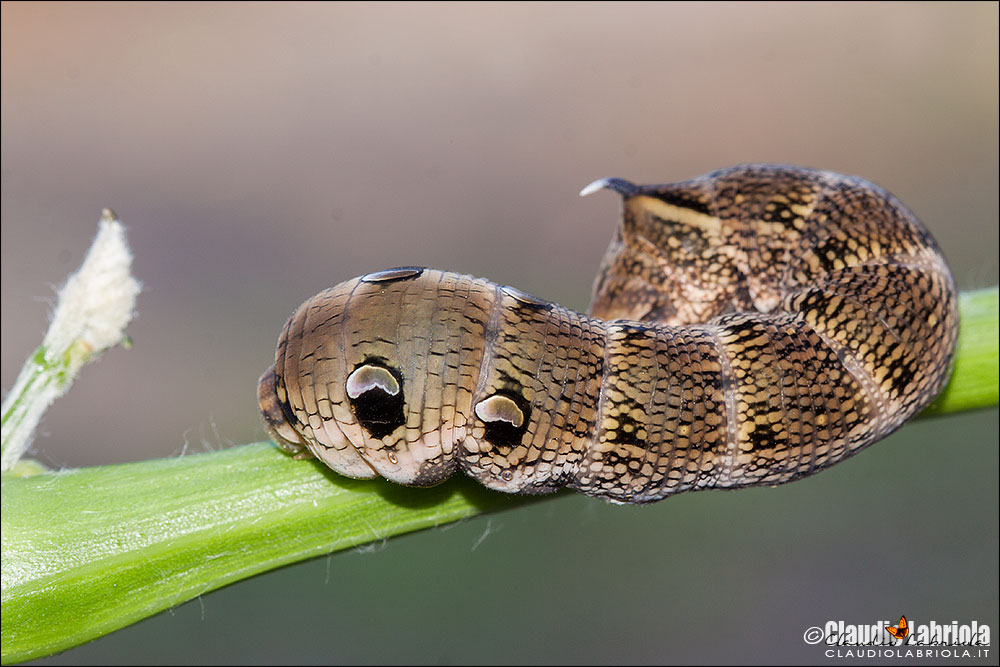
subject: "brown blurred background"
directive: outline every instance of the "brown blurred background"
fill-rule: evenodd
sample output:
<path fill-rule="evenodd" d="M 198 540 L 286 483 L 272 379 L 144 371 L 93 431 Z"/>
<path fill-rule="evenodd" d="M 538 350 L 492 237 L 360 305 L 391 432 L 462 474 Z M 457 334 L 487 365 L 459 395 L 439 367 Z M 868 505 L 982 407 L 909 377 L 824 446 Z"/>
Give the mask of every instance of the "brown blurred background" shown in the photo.
<path fill-rule="evenodd" d="M 577 198 L 580 187 L 604 175 L 645 182 L 678 180 L 742 161 L 790 162 L 861 175 L 897 194 L 938 237 L 964 290 L 998 281 L 998 4 L 60 4 L 2 4 L 2 385 L 5 391 L 44 332 L 56 285 L 77 267 L 94 233 L 101 207 L 113 206 L 127 226 L 143 291 L 130 332 L 134 348 L 108 352 L 46 415 L 32 455 L 59 468 L 178 455 L 262 439 L 253 393 L 285 318 L 306 297 L 348 277 L 401 264 L 467 271 L 582 310 L 619 209 L 613 194 Z M 988 623 L 997 631 L 997 410 L 918 423 L 824 475 L 778 489 L 684 495 L 647 508 L 617 508 L 576 495 L 304 564 L 230 587 L 49 661 L 53 663 L 277 662 L 817 662 L 822 651 L 802 643 L 803 630 L 832 618 L 860 624 L 897 618 Z"/>

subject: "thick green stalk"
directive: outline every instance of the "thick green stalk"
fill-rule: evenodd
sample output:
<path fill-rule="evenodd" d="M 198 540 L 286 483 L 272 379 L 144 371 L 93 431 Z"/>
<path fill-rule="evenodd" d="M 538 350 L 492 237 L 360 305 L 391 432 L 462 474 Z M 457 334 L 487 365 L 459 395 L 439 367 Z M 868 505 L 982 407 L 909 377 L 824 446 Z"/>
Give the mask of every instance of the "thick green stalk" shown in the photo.
<path fill-rule="evenodd" d="M 462 478 L 428 490 L 416 491 L 385 482 L 352 480 L 336 475 L 318 463 L 294 460 L 266 442 L 205 454 L 4 479 L 2 486 L 2 661 L 8 663 L 44 656 L 90 640 L 221 586 L 299 560 L 527 502 L 527 498 L 499 495 Z"/>
<path fill-rule="evenodd" d="M 463 477 L 431 489 L 414 490 L 377 481 L 356 481 L 337 476 L 316 462 L 295 461 L 265 442 L 217 452 L 164 460 L 20 476 L 4 475 L 2 486 L 2 662 L 11 663 L 52 654 L 97 637 L 226 584 L 295 561 L 482 513 L 522 505 L 533 500 L 490 492 Z M 928 412 L 936 415 L 998 404 L 998 290 L 993 288 L 962 295 L 962 325 L 957 362 L 949 387 Z"/>
<path fill-rule="evenodd" d="M 961 327 L 957 345 L 955 364 L 951 380 L 939 397 L 920 416 L 929 416 L 979 408 L 998 404 L 998 335 L 998 304 L 1000 297 L 997 286 L 990 288 L 961 293 L 960 298 Z"/>

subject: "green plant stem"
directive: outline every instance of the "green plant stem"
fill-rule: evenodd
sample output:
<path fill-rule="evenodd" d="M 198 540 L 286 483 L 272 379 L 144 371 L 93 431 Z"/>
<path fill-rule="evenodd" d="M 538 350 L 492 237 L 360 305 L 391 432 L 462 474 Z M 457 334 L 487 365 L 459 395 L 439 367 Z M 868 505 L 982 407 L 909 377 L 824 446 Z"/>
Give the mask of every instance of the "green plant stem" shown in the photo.
<path fill-rule="evenodd" d="M 1000 291 L 995 287 L 961 293 L 959 302 L 961 318 L 961 327 L 957 345 L 954 370 L 949 383 L 939 396 L 920 416 L 929 416 L 979 408 L 998 404 L 998 375 L 1000 371 L 998 348 L 998 304 L 1000 300 Z"/>
<path fill-rule="evenodd" d="M 2 494 L 2 662 L 9 663 L 45 656 L 77 645 L 239 579 L 303 559 L 488 512 L 523 505 L 538 498 L 493 493 L 462 477 L 431 489 L 410 489 L 379 481 L 357 481 L 337 476 L 318 463 L 293 460 L 266 442 L 216 452 L 171 459 L 34 474 L 24 477 L 3 475 Z M 949 387 L 927 413 L 937 415 L 998 404 L 998 292 L 996 287 L 962 295 L 962 325 L 957 362 Z"/>
<path fill-rule="evenodd" d="M 530 500 L 491 492 L 464 478 L 431 489 L 416 491 L 384 482 L 352 480 L 336 475 L 318 463 L 294 460 L 266 442 L 211 453 L 119 465 L 86 468 L 4 480 L 2 487 L 2 659 L 5 664 L 48 655 L 102 635 L 231 582 L 300 560 L 526 502 Z"/>
<path fill-rule="evenodd" d="M 43 413 L 56 398 L 65 393 L 81 368 L 92 356 L 87 346 L 78 342 L 63 354 L 51 354 L 45 345 L 40 345 L 25 363 L 14 385 L 4 400 L 0 420 L 0 470 L 10 470 L 29 444 L 34 430 Z"/>

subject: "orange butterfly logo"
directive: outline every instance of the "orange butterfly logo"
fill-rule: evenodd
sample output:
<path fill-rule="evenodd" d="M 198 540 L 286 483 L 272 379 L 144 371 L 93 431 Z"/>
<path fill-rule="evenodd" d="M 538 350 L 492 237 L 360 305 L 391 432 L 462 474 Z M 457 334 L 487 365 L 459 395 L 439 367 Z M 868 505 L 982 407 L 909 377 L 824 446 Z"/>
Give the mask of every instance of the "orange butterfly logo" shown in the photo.
<path fill-rule="evenodd" d="M 896 639 L 905 639 L 909 633 L 909 628 L 907 620 L 905 616 L 901 616 L 898 626 L 889 625 L 885 626 L 886 631 Z"/>

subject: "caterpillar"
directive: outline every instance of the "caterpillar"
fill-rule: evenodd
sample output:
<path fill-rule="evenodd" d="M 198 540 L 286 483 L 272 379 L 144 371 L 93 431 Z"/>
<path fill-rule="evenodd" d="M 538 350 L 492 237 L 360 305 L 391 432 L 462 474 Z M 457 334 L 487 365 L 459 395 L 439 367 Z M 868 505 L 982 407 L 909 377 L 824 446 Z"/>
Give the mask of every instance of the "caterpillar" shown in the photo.
<path fill-rule="evenodd" d="M 603 179 L 585 188 L 581 195 L 605 188 L 623 196 L 623 215 L 596 277 L 589 316 L 473 276 L 413 267 L 375 272 L 341 283 L 310 298 L 288 319 L 278 341 L 274 363 L 259 380 L 258 403 L 270 434 L 283 449 L 299 457 L 314 456 L 339 473 L 354 478 L 382 477 L 406 485 L 434 485 L 461 470 L 489 488 L 512 493 L 548 493 L 564 486 L 618 503 L 647 503 L 686 490 L 782 484 L 825 469 L 892 433 L 933 399 L 949 377 L 958 326 L 956 286 L 936 242 L 911 212 L 889 193 L 860 178 L 801 167 L 757 164 L 732 167 L 675 184 L 638 186 L 620 179 Z"/>

